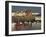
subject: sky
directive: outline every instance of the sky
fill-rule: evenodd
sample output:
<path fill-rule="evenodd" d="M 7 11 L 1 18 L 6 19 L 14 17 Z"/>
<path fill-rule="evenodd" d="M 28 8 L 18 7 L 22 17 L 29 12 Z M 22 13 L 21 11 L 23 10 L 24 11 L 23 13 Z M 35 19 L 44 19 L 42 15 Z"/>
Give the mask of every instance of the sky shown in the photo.
<path fill-rule="evenodd" d="M 26 9 L 31 9 L 33 13 L 34 12 L 39 12 L 41 15 L 41 7 L 33 7 L 29 6 L 31 7 L 25 6 L 12 6 L 12 12 L 19 11 Z"/>

